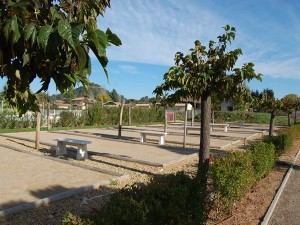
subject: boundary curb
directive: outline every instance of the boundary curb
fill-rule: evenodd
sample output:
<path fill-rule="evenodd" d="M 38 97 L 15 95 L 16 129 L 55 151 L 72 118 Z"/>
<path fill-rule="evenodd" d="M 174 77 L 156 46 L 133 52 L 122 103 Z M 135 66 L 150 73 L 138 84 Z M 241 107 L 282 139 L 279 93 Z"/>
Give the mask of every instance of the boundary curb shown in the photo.
<path fill-rule="evenodd" d="M 296 162 L 300 154 L 300 150 L 298 150 L 298 151 L 292 164 L 291 164 L 289 169 L 285 176 L 285 177 L 280 186 L 280 187 L 277 192 L 275 196 L 272 201 L 271 205 L 269 207 L 267 212 L 264 217 L 263 222 L 262 220 L 261 225 L 268 225 L 269 221 L 270 220 L 278 202 L 283 191 L 288 180 L 290 176 L 294 166 L 295 166 L 295 162 Z"/>

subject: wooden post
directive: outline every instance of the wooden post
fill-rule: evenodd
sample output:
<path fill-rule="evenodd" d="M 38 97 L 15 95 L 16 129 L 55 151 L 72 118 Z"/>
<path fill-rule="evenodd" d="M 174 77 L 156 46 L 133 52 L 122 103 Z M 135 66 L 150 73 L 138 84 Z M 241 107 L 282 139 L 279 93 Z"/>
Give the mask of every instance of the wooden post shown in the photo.
<path fill-rule="evenodd" d="M 129 115 L 128 113 L 129 117 L 129 125 L 131 125 L 131 106 L 129 106 Z"/>
<path fill-rule="evenodd" d="M 118 139 L 122 138 L 121 137 L 122 122 L 123 113 L 124 103 L 124 101 L 126 100 L 122 99 L 121 106 L 120 117 L 119 122 L 118 135 Z"/>
<path fill-rule="evenodd" d="M 188 113 L 187 108 L 187 102 L 185 105 L 185 112 L 184 127 L 184 131 L 183 146 L 185 149 L 186 145 L 186 135 L 187 131 L 186 133 L 187 121 L 187 111 Z"/>
<path fill-rule="evenodd" d="M 39 149 L 40 139 L 40 129 L 41 113 L 39 112 L 37 112 L 36 117 L 36 136 L 35 145 L 35 149 Z"/>
<path fill-rule="evenodd" d="M 47 129 L 49 132 L 50 128 L 50 104 L 48 101 L 47 106 Z"/>
<path fill-rule="evenodd" d="M 191 111 L 192 115 L 191 122 L 191 126 L 194 126 L 194 121 L 195 111 L 194 106 Z"/>
<path fill-rule="evenodd" d="M 164 123 L 165 121 L 164 128 L 164 132 L 167 133 L 167 106 L 165 106 L 165 119 Z"/>

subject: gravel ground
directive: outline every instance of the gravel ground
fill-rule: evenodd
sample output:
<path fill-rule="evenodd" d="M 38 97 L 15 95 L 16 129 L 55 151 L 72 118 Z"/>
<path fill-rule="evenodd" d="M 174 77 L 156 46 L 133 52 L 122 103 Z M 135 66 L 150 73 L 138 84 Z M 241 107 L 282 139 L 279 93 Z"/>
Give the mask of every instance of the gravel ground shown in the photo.
<path fill-rule="evenodd" d="M 96 190 L 79 194 L 69 198 L 48 204 L 48 205 L 24 211 L 6 218 L 0 218 L 0 224 L 4 225 L 51 224 L 60 224 L 65 215 L 69 212 L 79 215 L 90 211 L 93 206 L 99 207 L 107 201 L 112 193 L 123 187 L 137 183 L 147 183 L 153 174 L 166 174 L 175 173 L 178 171 L 185 171 L 191 174 L 195 174 L 198 162 L 198 157 L 190 158 L 184 161 L 163 168 L 145 165 L 93 155 L 86 160 L 82 161 L 75 160 L 75 153 L 71 153 L 64 159 L 79 163 L 89 165 L 103 169 L 112 170 L 121 173 L 130 175 L 130 179 L 116 182 L 112 181 L 110 185 L 100 187 Z M 250 190 L 242 200 L 235 206 L 229 219 L 223 218 L 219 218 L 219 222 L 215 220 L 213 224 L 259 224 L 264 215 L 276 192 L 285 173 L 285 168 L 281 168 L 275 167 L 271 173 Z M 41 155 L 49 155 L 54 156 L 55 151 L 48 146 L 41 145 L 39 150 L 34 150 L 34 143 L 25 141 L 2 137 L 0 135 L 0 143 L 12 146 Z M 294 158 L 296 150 L 282 156 L 281 160 L 288 161 Z M 232 150 L 244 150 L 245 148 L 242 143 L 236 146 L 232 146 Z M 90 199 L 87 204 L 82 204 L 85 198 Z M 281 224 L 279 223 L 271 223 L 274 224 Z M 300 142 L 296 144 L 299 146 Z"/>
<path fill-rule="evenodd" d="M 198 157 L 190 158 L 182 162 L 162 168 L 163 167 L 156 167 L 130 162 L 126 162 L 121 160 L 113 159 L 95 155 L 90 156 L 88 160 L 80 161 L 76 160 L 76 153 L 71 152 L 65 159 L 81 164 L 87 165 L 117 172 L 124 174 L 128 174 L 131 178 L 120 181 L 112 181 L 109 186 L 101 186 L 96 190 L 79 194 L 69 198 L 48 204 L 48 205 L 24 211 L 20 213 L 4 218 L 0 218 L 0 224 L 5 225 L 17 225 L 32 224 L 36 225 L 43 224 L 60 224 L 64 216 L 69 212 L 76 214 L 83 214 L 91 211 L 91 207 L 96 206 L 98 207 L 107 201 L 112 193 L 123 187 L 137 183 L 147 183 L 153 174 L 166 174 L 175 173 L 178 171 L 185 171 L 192 174 L 196 173 L 197 167 Z M 39 155 L 55 156 L 55 150 L 50 148 L 49 146 L 41 145 L 39 150 L 34 149 L 34 143 L 0 136 L 0 143 L 6 145 L 13 146 L 26 151 Z M 88 204 L 82 204 L 85 198 L 89 199 Z"/>

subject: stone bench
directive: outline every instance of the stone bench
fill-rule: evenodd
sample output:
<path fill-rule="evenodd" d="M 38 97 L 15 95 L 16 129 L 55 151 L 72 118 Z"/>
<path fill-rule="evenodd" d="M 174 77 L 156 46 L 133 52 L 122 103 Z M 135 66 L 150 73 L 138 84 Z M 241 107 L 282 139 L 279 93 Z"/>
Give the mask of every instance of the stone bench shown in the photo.
<path fill-rule="evenodd" d="M 80 160 L 88 158 L 87 145 L 93 143 L 90 141 L 76 139 L 66 138 L 59 138 L 54 140 L 58 141 L 57 142 L 57 146 L 56 155 L 62 155 L 67 154 L 67 150 L 66 147 L 67 145 L 76 146 L 78 147 L 77 150 L 76 160 Z"/>
<path fill-rule="evenodd" d="M 210 131 L 213 131 L 213 127 L 220 127 L 224 128 L 224 131 L 227 132 L 228 130 L 229 124 L 218 124 L 214 123 L 213 125 L 211 122 L 210 127 Z M 194 130 L 195 131 L 199 131 L 200 133 L 200 126 L 188 126 L 187 128 L 186 126 L 186 131 L 188 135 L 188 131 Z"/>
<path fill-rule="evenodd" d="M 214 127 L 219 127 L 224 128 L 224 132 L 227 132 L 228 130 L 229 124 L 219 124 L 213 123 L 215 124 L 210 124 L 210 129 L 212 132 Z"/>
<path fill-rule="evenodd" d="M 159 145 L 164 145 L 165 143 L 165 138 L 167 134 L 168 133 L 156 131 L 140 131 L 141 137 L 140 142 L 142 143 L 146 142 L 146 136 L 158 136 L 159 138 Z"/>
<path fill-rule="evenodd" d="M 200 126 L 190 126 L 186 127 L 186 132 L 188 135 L 189 131 L 193 131 L 191 130 L 195 131 L 199 131 L 200 133 Z"/>

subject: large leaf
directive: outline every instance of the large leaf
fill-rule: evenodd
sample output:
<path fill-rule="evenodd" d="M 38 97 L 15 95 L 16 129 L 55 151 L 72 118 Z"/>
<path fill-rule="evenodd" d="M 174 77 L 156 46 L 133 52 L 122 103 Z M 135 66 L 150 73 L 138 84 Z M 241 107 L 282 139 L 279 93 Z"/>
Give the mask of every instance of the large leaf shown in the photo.
<path fill-rule="evenodd" d="M 78 58 L 78 69 L 80 72 L 81 74 L 85 68 L 87 64 L 87 55 L 85 50 L 82 46 L 78 44 L 77 46 Z"/>
<path fill-rule="evenodd" d="M 52 15 L 53 19 L 61 19 L 59 20 L 63 19 L 62 15 L 60 15 L 60 14 L 53 5 L 51 8 L 50 6 L 51 17 Z"/>
<path fill-rule="evenodd" d="M 79 37 L 83 30 L 85 26 L 85 24 L 71 24 L 72 26 L 72 37 L 75 44 L 79 39 Z"/>
<path fill-rule="evenodd" d="M 109 42 L 117 46 L 123 45 L 122 44 L 122 43 L 118 36 L 116 34 L 112 33 L 110 29 L 109 28 L 106 30 L 106 34 Z"/>
<path fill-rule="evenodd" d="M 36 39 L 37 32 L 35 23 L 31 23 L 27 24 L 24 28 L 24 37 L 26 41 L 30 39 L 31 38 L 32 43 L 34 43 Z"/>
<path fill-rule="evenodd" d="M 4 28 L 4 31 L 7 41 L 10 36 L 12 31 L 13 37 L 13 43 L 16 43 L 20 37 L 21 35 L 19 31 L 19 27 L 18 25 L 17 18 L 18 17 L 14 16 L 10 19 L 8 19 Z"/>
<path fill-rule="evenodd" d="M 96 51 L 94 50 L 95 55 L 101 56 L 105 56 L 106 54 L 105 50 L 108 46 L 108 40 L 106 34 L 102 31 L 98 29 L 94 26 L 93 21 L 92 21 L 87 24 L 87 34 L 86 36 L 88 39 L 90 47 L 94 46 L 96 49 Z"/>
<path fill-rule="evenodd" d="M 49 37 L 53 30 L 51 26 L 50 25 L 46 25 L 42 27 L 41 27 L 38 33 L 38 37 L 37 38 L 39 46 L 44 50 L 46 50 L 46 49 L 48 42 Z"/>
<path fill-rule="evenodd" d="M 100 54 L 101 55 L 105 55 L 105 50 L 108 46 L 108 40 L 106 34 L 102 31 L 98 29 L 95 32 L 97 36 L 98 41 L 100 49 L 98 49 L 98 51 Z"/>
<path fill-rule="evenodd" d="M 61 37 L 66 40 L 73 49 L 74 50 L 76 51 L 72 36 L 72 29 L 70 24 L 65 20 L 60 20 L 58 24 L 58 31 Z"/>

